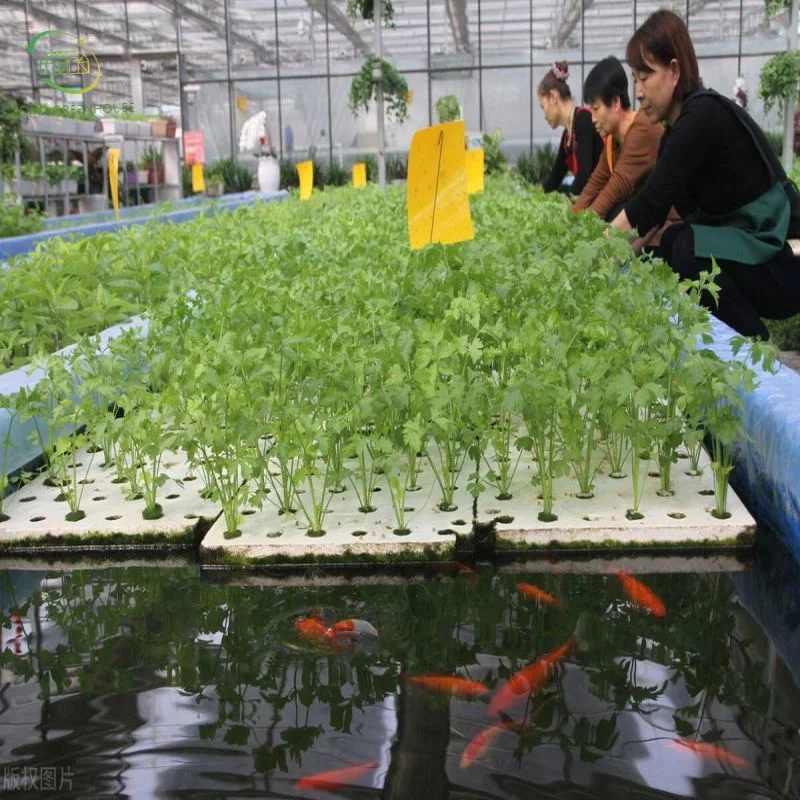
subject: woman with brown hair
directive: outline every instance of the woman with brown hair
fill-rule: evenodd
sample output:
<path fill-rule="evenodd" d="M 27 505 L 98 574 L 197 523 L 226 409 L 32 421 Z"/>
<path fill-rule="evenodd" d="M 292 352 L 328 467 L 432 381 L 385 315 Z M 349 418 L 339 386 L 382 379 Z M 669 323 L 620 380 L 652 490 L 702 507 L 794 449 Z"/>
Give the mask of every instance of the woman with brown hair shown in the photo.
<path fill-rule="evenodd" d="M 672 12 L 663 9 L 650 16 L 629 41 L 626 56 L 633 73 L 640 110 L 653 122 L 662 122 L 666 129 L 660 143 L 658 160 L 645 185 L 611 224 L 621 231 L 637 230 L 645 243 L 663 226 L 672 205 L 683 220 L 665 229 L 657 253 L 683 278 L 696 279 L 701 271 L 710 271 L 713 259 L 721 270 L 715 281 L 719 289 L 717 302 L 706 292 L 700 301 L 718 317 L 740 333 L 768 340 L 769 334 L 760 317 L 783 319 L 800 311 L 800 267 L 787 240 L 800 234 L 800 199 L 795 185 L 789 181 L 763 133 L 746 112 L 724 96 L 702 87 L 696 56 L 685 22 Z"/>
<path fill-rule="evenodd" d="M 603 150 L 603 143 L 594 126 L 590 109 L 575 106 L 568 83 L 568 62 L 562 61 L 554 63 L 539 85 L 537 91 L 539 103 L 546 120 L 552 129 L 563 127 L 564 131 L 551 172 L 543 187 L 545 192 L 551 192 L 559 189 L 568 171 L 574 175 L 574 181 L 566 190 L 571 193 L 581 194 Z"/>

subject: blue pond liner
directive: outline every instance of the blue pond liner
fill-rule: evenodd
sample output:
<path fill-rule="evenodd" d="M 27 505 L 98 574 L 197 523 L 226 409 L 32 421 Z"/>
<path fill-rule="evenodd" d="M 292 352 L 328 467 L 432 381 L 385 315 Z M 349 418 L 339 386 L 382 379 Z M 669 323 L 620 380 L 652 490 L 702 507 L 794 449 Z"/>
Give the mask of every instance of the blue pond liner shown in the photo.
<path fill-rule="evenodd" d="M 796 560 L 800 564 L 800 374 L 781 364 L 775 375 L 754 367 L 759 385 L 754 392 L 747 394 L 740 390 L 743 401 L 742 421 L 745 434 L 736 445 L 734 455 L 735 466 L 729 481 L 758 520 L 772 527 Z M 712 316 L 713 345 L 708 346 L 725 361 L 735 360 L 730 343 L 736 332 Z M 739 359 L 745 356 L 746 347 L 740 351 Z"/>
<path fill-rule="evenodd" d="M 0 408 L 0 442 L 7 437 L 8 447 L 5 456 L 5 470 L 7 475 L 23 467 L 41 455 L 42 451 L 36 436 L 37 424 L 42 435 L 46 438 L 47 432 L 46 421 L 32 418 L 22 422 L 11 414 L 7 408 Z M 10 396 L 22 389 L 31 390 L 44 376 L 43 370 L 28 365 L 0 375 L 0 396 Z M 129 329 L 138 329 L 145 335 L 149 324 L 148 319 L 138 316 L 126 322 L 118 324 L 107 329 L 100 334 L 99 351 L 102 352 L 110 341 Z M 56 352 L 68 356 L 75 348 L 74 343 Z"/>
<path fill-rule="evenodd" d="M 43 224 L 45 230 L 62 228 L 68 222 L 68 228 L 113 221 L 116 219 L 115 213 L 112 209 L 108 210 L 67 216 L 44 217 Z M 201 194 L 190 197 L 172 200 L 162 201 L 152 204 L 124 207 L 120 209 L 120 218 L 124 220 L 137 215 L 142 215 L 149 210 L 154 210 L 154 206 L 163 202 L 176 207 L 175 210 L 196 206 L 204 203 L 213 204 L 214 199 Z M 221 196 L 216 202 L 223 202 L 226 197 L 241 197 L 251 194 L 256 194 L 255 191 L 233 195 Z"/>
<path fill-rule="evenodd" d="M 0 262 L 5 267 L 5 262 L 10 258 L 34 251 L 37 245 L 53 238 L 67 238 L 73 236 L 90 236 L 100 233 L 114 231 L 137 225 L 142 225 L 154 222 L 184 222 L 200 215 L 208 216 L 219 212 L 232 210 L 243 205 L 248 205 L 258 202 L 268 202 L 282 199 L 287 196 L 287 192 L 263 193 L 255 191 L 232 195 L 226 195 L 217 202 L 201 205 L 197 204 L 169 212 L 152 215 L 115 219 L 70 227 L 42 231 L 33 235 L 0 239 Z"/>

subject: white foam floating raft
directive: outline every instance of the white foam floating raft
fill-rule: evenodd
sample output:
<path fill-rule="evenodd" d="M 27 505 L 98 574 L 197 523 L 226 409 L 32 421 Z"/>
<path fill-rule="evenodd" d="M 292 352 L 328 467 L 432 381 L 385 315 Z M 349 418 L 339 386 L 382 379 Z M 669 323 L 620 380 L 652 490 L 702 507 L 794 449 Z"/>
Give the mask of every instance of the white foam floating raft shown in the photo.
<path fill-rule="evenodd" d="M 81 520 L 67 521 L 68 502 L 58 499 L 62 489 L 45 484 L 46 474 L 41 474 L 6 499 L 3 512 L 10 518 L 0 524 L 0 551 L 88 549 L 110 550 L 151 548 L 160 545 L 194 544 L 198 522 L 210 525 L 221 513 L 218 505 L 202 498 L 199 493 L 201 481 L 188 474 L 187 458 L 181 453 L 165 453 L 162 460 L 162 472 L 169 476 L 158 492 L 157 502 L 162 506 L 163 516 L 154 520 L 143 519 L 144 499 L 125 499 L 130 490 L 128 483 L 115 483 L 116 472 L 113 467 L 102 468 L 102 453 L 92 454 L 82 451 L 77 456 L 78 487 L 82 492 L 80 507 L 86 514 Z"/>
<path fill-rule="evenodd" d="M 576 482 L 568 477 L 554 482 L 554 522 L 541 522 L 537 516 L 542 507 L 538 487 L 532 483 L 537 469 L 525 453 L 520 460 L 508 500 L 496 500 L 497 490 L 490 487 L 474 501 L 466 487 L 470 465 L 466 464 L 454 497 L 455 510 L 441 511 L 439 489 L 429 465 L 419 473 L 420 490 L 405 494 L 407 532 L 397 532 L 388 486 L 381 476 L 372 503 L 376 510 L 365 513 L 358 510 L 359 501 L 352 486 L 331 497 L 322 535 L 312 535 L 300 511 L 281 515 L 268 496 L 261 509 L 245 509 L 237 538 L 226 538 L 225 521 L 218 504 L 201 498 L 202 482 L 191 475 L 184 453 L 165 453 L 162 471 L 169 477 L 157 494 L 164 516 L 154 520 L 143 519 L 144 499 L 128 500 L 129 485 L 114 483 L 115 470 L 101 466 L 102 454 L 78 456 L 85 518 L 67 522 L 68 503 L 56 500 L 60 490 L 46 485 L 43 474 L 7 498 L 4 511 L 10 518 L 0 524 L 0 552 L 148 549 L 195 545 L 200 530 L 207 530 L 200 544 L 200 560 L 210 564 L 280 564 L 443 561 L 454 558 L 457 544 L 461 553 L 469 553 L 474 522 L 493 527 L 495 551 L 604 550 L 619 548 L 712 549 L 750 545 L 757 525 L 734 492 L 728 490 L 728 519 L 714 518 L 713 478 L 707 456 L 703 453 L 700 476 L 687 475 L 689 461 L 681 458 L 672 468 L 675 496 L 659 497 L 655 462 L 641 462 L 644 487 L 640 508 L 644 518 L 632 521 L 625 514 L 633 505 L 631 478 L 613 479 L 602 471 L 595 477 L 595 496 L 589 500 L 576 497 Z"/>
<path fill-rule="evenodd" d="M 641 519 L 628 519 L 627 512 L 634 504 L 629 462 L 625 464 L 626 478 L 612 478 L 606 473 L 597 473 L 593 499 L 581 499 L 576 494 L 574 478 L 561 478 L 554 481 L 554 512 L 558 518 L 552 522 L 541 522 L 537 516 L 542 506 L 538 487 L 531 482 L 537 467 L 523 454 L 511 487 L 512 500 L 500 501 L 488 494 L 479 498 L 478 523 L 496 522 L 496 550 L 575 549 L 593 549 L 613 547 L 650 547 L 679 548 L 750 545 L 758 526 L 732 488 L 728 487 L 727 504 L 728 518 L 720 519 L 712 515 L 715 505 L 713 475 L 707 455 L 703 451 L 699 464 L 700 476 L 688 474 L 689 460 L 681 458 L 672 467 L 671 478 L 675 494 L 665 497 L 658 494 L 660 482 L 655 461 L 640 460 L 643 488 L 640 504 Z"/>

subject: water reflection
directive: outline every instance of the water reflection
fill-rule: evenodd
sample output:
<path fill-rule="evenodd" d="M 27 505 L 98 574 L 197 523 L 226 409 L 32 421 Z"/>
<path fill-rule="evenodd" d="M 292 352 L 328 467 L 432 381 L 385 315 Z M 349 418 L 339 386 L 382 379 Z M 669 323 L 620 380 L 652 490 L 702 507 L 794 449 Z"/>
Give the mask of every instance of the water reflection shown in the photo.
<path fill-rule="evenodd" d="M 2 572 L 3 632 L 0 750 L 7 781 L 10 769 L 69 768 L 75 797 L 114 793 L 132 797 L 265 795 L 318 797 L 320 792 L 294 788 L 301 777 L 371 761 L 378 762 L 339 790 L 342 797 L 388 799 L 590 797 L 796 797 L 800 693 L 782 659 L 797 667 L 798 585 L 786 559 L 766 553 L 747 571 L 658 572 L 665 562 L 629 560 L 629 569 L 661 598 L 668 610 L 663 620 L 643 612 L 624 595 L 609 563 L 587 562 L 439 571 L 421 578 L 357 581 L 248 579 L 249 586 L 210 582 L 195 567 Z M 462 764 L 465 747 L 499 719 L 488 716 L 489 697 L 451 698 L 425 689 L 408 678 L 431 674 L 457 676 L 484 683 L 492 694 L 534 659 L 561 646 L 572 635 L 577 648 L 560 660 L 539 689 L 503 711 L 506 727 L 491 732 L 479 757 Z M 378 640 L 343 646 L 300 639 L 293 622 L 313 614 L 327 625 L 347 617 L 367 620 L 379 630 Z M 559 599 L 562 607 L 530 601 L 516 587 L 523 580 Z M 675 740 L 721 747 L 715 756 L 676 745 Z"/>

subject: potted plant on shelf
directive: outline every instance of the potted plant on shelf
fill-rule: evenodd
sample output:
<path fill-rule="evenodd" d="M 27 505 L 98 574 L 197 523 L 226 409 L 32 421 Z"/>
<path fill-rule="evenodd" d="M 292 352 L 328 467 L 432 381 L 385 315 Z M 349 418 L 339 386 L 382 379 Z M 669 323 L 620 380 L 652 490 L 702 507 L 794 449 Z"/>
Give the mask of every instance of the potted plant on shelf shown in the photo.
<path fill-rule="evenodd" d="M 177 124 L 175 119 L 171 117 L 155 119 L 151 123 L 151 133 L 154 138 L 174 138 L 175 134 L 176 134 Z"/>
<path fill-rule="evenodd" d="M 146 182 L 149 184 L 161 184 L 164 180 L 164 167 L 161 152 L 153 147 L 148 147 L 144 152 L 141 159 L 141 165 L 147 172 Z"/>
<path fill-rule="evenodd" d="M 211 197 L 220 197 L 224 192 L 224 178 L 222 165 L 218 162 L 209 169 L 205 179 L 206 187 L 206 194 Z"/>
<path fill-rule="evenodd" d="M 244 123 L 240 136 L 239 146 L 240 152 L 256 152 L 258 160 L 257 174 L 259 190 L 263 192 L 277 192 L 280 185 L 280 166 L 277 160 L 273 144 L 266 112 L 260 111 Z"/>
<path fill-rule="evenodd" d="M 135 163 L 129 160 L 125 164 L 125 183 L 127 187 L 132 187 L 137 185 L 138 179 L 138 174 Z"/>
<path fill-rule="evenodd" d="M 3 166 L 3 176 L 7 183 L 10 190 L 21 196 L 35 196 L 44 194 L 44 186 L 43 182 L 44 174 L 41 164 L 37 162 L 23 162 L 20 166 L 18 177 L 15 164 L 6 162 Z"/>

